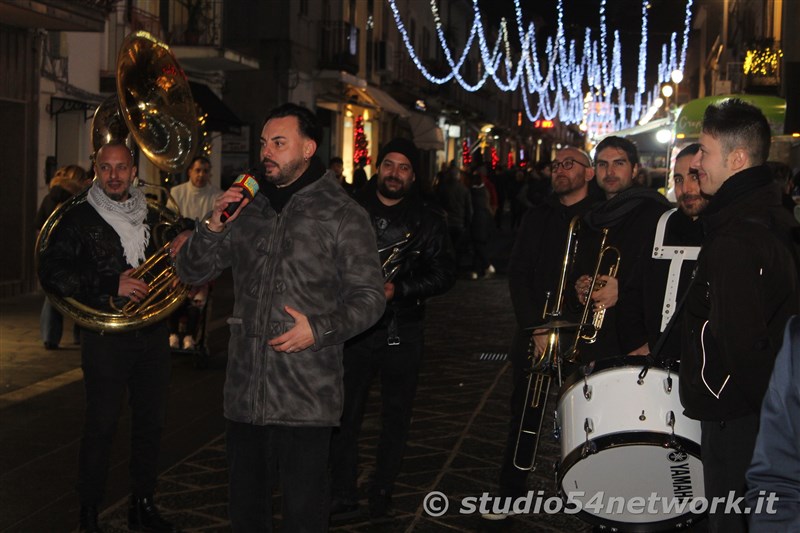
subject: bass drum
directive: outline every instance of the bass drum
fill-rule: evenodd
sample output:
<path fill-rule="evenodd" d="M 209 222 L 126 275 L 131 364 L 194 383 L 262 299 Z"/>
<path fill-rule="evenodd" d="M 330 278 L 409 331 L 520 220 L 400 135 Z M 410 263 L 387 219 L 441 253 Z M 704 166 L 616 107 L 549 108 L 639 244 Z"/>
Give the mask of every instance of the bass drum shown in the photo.
<path fill-rule="evenodd" d="M 700 457 L 700 422 L 684 417 L 679 398 L 677 365 L 647 367 L 642 357 L 627 356 L 598 361 L 582 367 L 565 381 L 559 397 L 557 419 L 561 448 L 561 462 L 558 468 L 558 488 L 565 501 L 580 504 L 579 517 L 589 523 L 632 532 L 653 532 L 688 526 L 700 519 L 700 515 L 690 513 L 690 500 L 704 496 L 702 463 Z"/>

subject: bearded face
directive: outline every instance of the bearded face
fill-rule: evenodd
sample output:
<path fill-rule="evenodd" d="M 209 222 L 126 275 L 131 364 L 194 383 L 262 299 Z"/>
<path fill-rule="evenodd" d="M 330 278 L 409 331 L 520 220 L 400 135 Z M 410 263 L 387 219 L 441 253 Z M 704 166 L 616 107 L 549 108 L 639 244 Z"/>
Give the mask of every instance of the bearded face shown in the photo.
<path fill-rule="evenodd" d="M 396 152 L 390 152 L 382 160 L 378 170 L 377 184 L 377 188 L 379 195 L 388 200 L 400 200 L 407 194 L 415 180 L 415 175 L 410 160 L 403 154 Z"/>
<path fill-rule="evenodd" d="M 675 186 L 675 193 L 678 206 L 686 215 L 693 218 L 698 216 L 707 205 L 709 200 L 701 192 L 700 186 L 703 172 L 691 166 L 693 156 L 687 156 L 676 160 L 675 164 L 673 177 Z"/>

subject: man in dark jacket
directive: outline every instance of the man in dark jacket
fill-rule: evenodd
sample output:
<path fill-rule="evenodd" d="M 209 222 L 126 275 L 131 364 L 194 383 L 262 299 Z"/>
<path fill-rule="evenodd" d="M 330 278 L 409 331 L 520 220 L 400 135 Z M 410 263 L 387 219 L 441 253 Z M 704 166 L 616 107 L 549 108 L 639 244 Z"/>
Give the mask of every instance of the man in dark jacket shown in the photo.
<path fill-rule="evenodd" d="M 357 198 L 367 210 L 377 235 L 377 244 L 384 266 L 386 312 L 378 324 L 347 343 L 344 357 L 345 403 L 341 426 L 333 438 L 332 453 L 333 520 L 343 520 L 358 515 L 357 479 L 358 437 L 371 382 L 377 373 L 381 375 L 382 428 L 378 445 L 375 470 L 369 490 L 369 512 L 373 519 L 385 517 L 389 510 L 394 482 L 400 470 L 411 419 L 412 405 L 423 355 L 423 321 L 426 298 L 445 293 L 455 282 L 454 254 L 448 234 L 444 213 L 422 198 L 415 183 L 419 172 L 419 153 L 411 141 L 399 138 L 384 145 L 379 158 L 377 178 Z"/>
<path fill-rule="evenodd" d="M 530 329 L 550 320 L 543 312 L 550 292 L 548 307 L 551 312 L 556 305 L 558 286 L 571 219 L 587 214 L 594 200 L 588 196 L 588 184 L 595 176 L 590 157 L 579 148 L 569 147 L 559 151 L 551 165 L 552 194 L 525 214 L 516 237 L 509 263 L 509 288 L 516 319 L 516 328 L 510 350 L 510 357 L 513 367 L 514 386 L 510 401 L 511 419 L 499 481 L 500 496 L 516 498 L 527 493 L 526 479 L 533 464 L 534 450 L 530 439 L 526 438 L 517 450 L 518 437 L 531 368 L 530 356 L 539 357 L 546 348 L 549 334 L 554 330 Z M 504 519 L 505 513 L 489 513 L 483 517 L 492 520 Z M 561 340 L 566 346 L 568 330 L 560 330 Z"/>
<path fill-rule="evenodd" d="M 747 472 L 748 491 L 747 502 L 751 509 L 757 510 L 748 517 L 751 533 L 767 533 L 775 531 L 800 531 L 800 420 L 800 317 L 795 316 L 787 323 L 782 347 L 776 358 L 774 370 L 763 403 L 760 418 L 760 427 L 751 464 Z M 772 509 L 767 509 L 764 502 L 768 497 L 775 501 Z"/>
<path fill-rule="evenodd" d="M 271 492 L 280 477 L 283 500 L 283 526 L 286 531 L 322 532 L 328 526 L 327 469 L 331 431 L 339 422 L 343 405 L 342 352 L 343 342 L 378 321 L 385 307 L 379 261 L 374 248 L 374 236 L 367 213 L 352 199 L 314 154 L 322 134 L 311 110 L 292 104 L 285 104 L 269 112 L 261 136 L 261 156 L 265 172 L 258 194 L 250 201 L 244 200 L 241 187 L 232 187 L 221 195 L 205 224 L 199 224 L 178 257 L 178 270 L 185 283 L 200 284 L 215 278 L 223 269 L 231 267 L 236 291 L 233 314 L 228 320 L 231 331 L 224 396 L 224 413 L 227 420 L 226 441 L 229 470 L 229 513 L 233 530 L 244 532 L 271 530 Z M 230 204 L 242 203 L 224 223 L 221 214 Z"/>
<path fill-rule="evenodd" d="M 649 355 L 658 347 L 658 359 L 680 361 L 681 341 L 681 326 L 677 319 L 666 329 L 676 311 L 676 307 L 688 289 L 702 240 L 702 227 L 699 216 L 708 203 L 708 199 L 701 194 L 699 171 L 690 165 L 700 146 L 696 142 L 682 149 L 676 157 L 673 171 L 677 208 L 664 212 L 658 224 L 652 244 L 652 253 L 647 257 L 642 257 L 635 267 L 630 281 L 621 295 L 618 306 L 619 340 L 623 352 L 635 355 Z M 661 341 L 661 336 L 665 331 L 666 337 Z"/>
<path fill-rule="evenodd" d="M 781 206 L 780 191 L 765 164 L 771 140 L 769 125 L 760 110 L 738 99 L 730 99 L 706 108 L 700 140 L 701 148 L 693 164 L 704 171 L 700 182 L 702 193 L 713 197 L 702 215 L 705 233 L 694 280 L 685 305 L 683 347 L 680 372 L 680 396 L 687 416 L 701 421 L 702 440 L 701 444 L 706 498 L 744 496 L 745 473 L 752 456 L 759 423 L 759 413 L 785 326 L 790 316 L 798 311 L 798 268 L 790 239 L 791 217 Z M 746 531 L 746 516 L 724 512 L 724 506 L 709 514 L 709 531 Z"/>
<path fill-rule="evenodd" d="M 580 304 L 585 304 L 592 276 L 595 271 L 599 254 L 602 230 L 609 229 L 605 245 L 616 248 L 620 261 L 616 276 L 608 276 L 611 266 L 616 259 L 617 252 L 607 254 L 598 270 L 598 280 L 591 298 L 588 323 L 596 312 L 604 315 L 601 328 L 594 343 L 578 343 L 579 359 L 583 362 L 622 355 L 618 337 L 616 305 L 619 293 L 629 281 L 634 266 L 641 258 L 650 255 L 653 236 L 662 213 L 669 209 L 669 202 L 655 190 L 636 186 L 634 180 L 639 168 L 639 155 L 635 145 L 625 138 L 612 136 L 604 139 L 597 145 L 595 159 L 595 173 L 597 184 L 604 193 L 606 200 L 595 205 L 585 217 L 580 236 L 581 245 L 579 249 L 576 268 L 581 276 L 575 285 Z M 582 328 L 585 335 L 593 334 L 592 326 Z"/>
<path fill-rule="evenodd" d="M 128 521 L 130 530 L 175 531 L 174 526 L 162 518 L 153 504 L 153 495 L 156 484 L 160 439 L 165 417 L 165 403 L 171 365 L 167 323 L 161 322 L 123 333 L 84 330 L 81 346 L 81 361 L 86 393 L 86 418 L 79 459 L 80 530 L 92 532 L 101 531 L 98 521 L 98 509 L 104 495 L 112 444 L 124 395 L 127 387 L 131 412 L 131 453 L 130 466 L 132 495 Z M 158 220 L 157 213 L 149 210 L 143 191 L 131 185 L 137 174 L 131 153 L 124 144 L 107 144 L 97 151 L 95 165 L 96 180 L 83 201 L 65 213 L 39 257 L 39 277 L 44 290 L 63 298 L 71 297 L 96 310 L 112 312 L 109 301 L 112 297 L 118 307 L 128 300 L 139 302 L 148 294 L 148 284 L 130 276 L 132 268 L 140 265 L 156 248 L 151 231 Z"/>

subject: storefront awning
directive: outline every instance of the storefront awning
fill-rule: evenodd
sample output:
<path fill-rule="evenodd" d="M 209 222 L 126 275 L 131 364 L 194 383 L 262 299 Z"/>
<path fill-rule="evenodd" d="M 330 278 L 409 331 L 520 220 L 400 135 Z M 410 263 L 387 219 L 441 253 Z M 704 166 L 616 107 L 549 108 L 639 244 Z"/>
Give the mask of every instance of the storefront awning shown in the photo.
<path fill-rule="evenodd" d="M 768 121 L 773 135 L 783 135 L 786 110 L 786 100 L 774 96 L 752 95 L 742 94 L 736 95 L 713 96 L 693 100 L 684 105 L 677 117 L 675 134 L 678 139 L 699 137 L 701 129 L 704 112 L 709 105 L 718 103 L 729 98 L 738 98 L 761 109 Z"/>
<path fill-rule="evenodd" d="M 409 110 L 407 109 L 390 95 L 382 90 L 370 85 L 361 89 L 363 91 L 381 108 L 386 111 L 393 113 L 403 118 L 406 118 L 410 116 Z"/>
<path fill-rule="evenodd" d="M 205 85 L 200 83 L 190 82 L 192 96 L 196 103 L 208 116 L 206 122 L 206 130 L 213 131 L 224 133 L 238 133 L 242 125 L 241 121 L 230 108 Z"/>
<path fill-rule="evenodd" d="M 408 122 L 411 128 L 415 145 L 421 150 L 444 150 L 444 138 L 442 130 L 437 125 L 431 117 L 420 113 L 411 113 L 408 118 Z"/>

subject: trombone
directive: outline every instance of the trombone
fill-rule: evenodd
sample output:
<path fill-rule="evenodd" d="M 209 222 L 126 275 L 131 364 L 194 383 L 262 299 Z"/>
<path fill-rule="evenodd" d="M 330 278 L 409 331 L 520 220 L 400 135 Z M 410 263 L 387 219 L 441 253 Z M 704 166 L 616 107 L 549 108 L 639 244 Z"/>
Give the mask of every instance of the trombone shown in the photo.
<path fill-rule="evenodd" d="M 558 370 L 559 384 L 561 380 L 559 360 L 560 356 L 560 328 L 575 327 L 562 319 L 564 298 L 567 277 L 576 256 L 578 241 L 577 235 L 580 229 L 580 216 L 575 216 L 570 222 L 559 279 L 552 307 L 550 307 L 551 293 L 548 291 L 542 317 L 546 323 L 532 331 L 529 347 L 529 356 L 531 363 L 521 418 L 513 458 L 513 465 L 520 470 L 531 471 L 535 469 L 535 461 L 551 383 L 554 370 Z M 534 338 L 537 329 L 549 329 L 547 345 L 541 354 L 536 354 Z"/>

